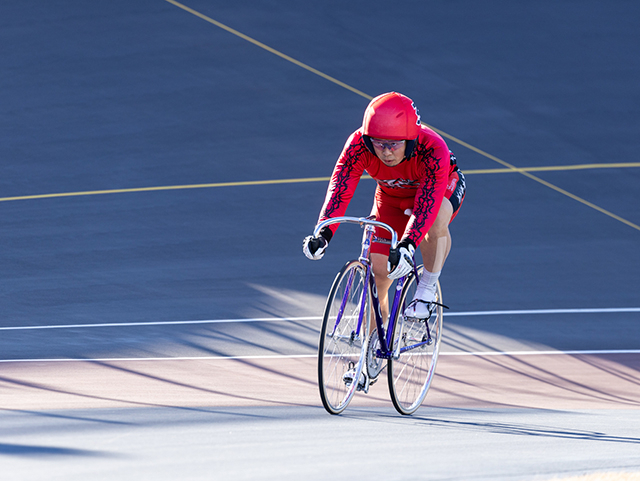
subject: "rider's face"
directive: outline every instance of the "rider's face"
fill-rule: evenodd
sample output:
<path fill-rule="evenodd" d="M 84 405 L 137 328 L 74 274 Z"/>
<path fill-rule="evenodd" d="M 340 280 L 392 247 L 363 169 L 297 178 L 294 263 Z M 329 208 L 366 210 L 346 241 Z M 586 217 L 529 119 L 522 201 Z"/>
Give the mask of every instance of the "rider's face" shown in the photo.
<path fill-rule="evenodd" d="M 403 142 L 395 148 L 390 148 L 389 143 L 397 143 L 397 141 L 377 139 L 373 139 L 372 143 L 377 157 L 386 165 L 392 167 L 398 165 L 404 158 L 406 142 Z"/>

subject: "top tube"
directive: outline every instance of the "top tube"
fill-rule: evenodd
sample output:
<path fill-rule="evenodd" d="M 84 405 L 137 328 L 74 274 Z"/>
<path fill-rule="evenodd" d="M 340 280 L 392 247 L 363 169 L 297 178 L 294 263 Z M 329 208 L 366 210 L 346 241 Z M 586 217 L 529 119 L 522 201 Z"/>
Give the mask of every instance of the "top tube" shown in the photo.
<path fill-rule="evenodd" d="M 329 225 L 340 223 L 349 223 L 358 224 L 363 227 L 366 225 L 380 227 L 388 231 L 391 235 L 391 248 L 394 249 L 397 247 L 397 235 L 394 229 L 385 223 L 368 218 L 361 217 L 342 216 L 344 217 L 336 217 L 327 219 L 317 224 L 314 230 L 314 236 L 316 237 L 320 234 L 321 229 Z"/>

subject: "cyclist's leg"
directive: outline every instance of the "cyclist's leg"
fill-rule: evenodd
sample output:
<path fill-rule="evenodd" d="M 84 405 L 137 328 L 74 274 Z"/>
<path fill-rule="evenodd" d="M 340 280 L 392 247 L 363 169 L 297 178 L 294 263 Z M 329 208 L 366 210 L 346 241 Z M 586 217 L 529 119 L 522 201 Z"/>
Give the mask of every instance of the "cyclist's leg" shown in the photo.
<path fill-rule="evenodd" d="M 437 283 L 445 262 L 450 252 L 452 243 L 449 225 L 458 212 L 465 195 L 466 187 L 464 175 L 458 169 L 450 174 L 449 185 L 437 217 L 433 225 L 419 246 L 423 259 L 424 269 L 414 298 L 423 302 L 413 302 L 404 314 L 410 317 L 423 318 L 428 317 L 430 308 L 434 308 L 429 303 L 435 300 Z"/>
<path fill-rule="evenodd" d="M 441 208 L 434 224 L 423 241 L 419 244 L 427 276 L 433 273 L 440 273 L 451 248 L 451 235 L 448 226 L 453 213 L 451 204 L 448 199 L 444 199 Z M 389 311 L 388 291 L 393 281 L 387 277 L 388 273 L 387 265 L 388 257 L 388 245 L 386 249 L 387 254 L 372 252 L 371 257 L 372 268 L 374 272 L 382 316 L 385 321 L 388 317 Z M 436 278 L 433 284 L 435 285 Z"/>
<path fill-rule="evenodd" d="M 433 303 L 436 299 L 437 284 L 440 274 L 451 248 L 451 235 L 449 229 L 449 225 L 453 212 L 452 204 L 448 199 L 444 198 L 436 220 L 419 246 L 423 261 L 424 268 L 412 301 L 404 312 L 406 317 L 421 319 L 427 318 L 434 307 Z"/>
<path fill-rule="evenodd" d="M 466 190 L 466 185 L 465 178 L 461 171 L 456 168 L 449 176 L 448 187 L 436 220 L 423 241 L 420 245 L 421 252 L 425 269 L 432 273 L 440 272 L 449 253 L 451 248 L 451 237 L 449 229 L 449 225 L 458 212 L 463 201 Z M 456 162 L 452 152 L 452 165 Z"/>
<path fill-rule="evenodd" d="M 393 281 L 387 277 L 388 273 L 387 267 L 388 255 L 389 254 L 373 253 L 370 255 L 372 267 L 375 277 L 376 287 L 378 294 L 378 298 L 380 302 L 380 308 L 383 321 L 387 320 L 389 313 L 388 291 Z"/>
<path fill-rule="evenodd" d="M 441 271 L 451 248 L 451 236 L 449 228 L 449 224 L 453 215 L 453 207 L 450 201 L 446 198 L 444 198 L 437 217 L 433 225 L 428 232 L 424 239 L 420 244 L 420 249 L 422 256 L 425 269 L 432 273 L 436 273 Z"/>

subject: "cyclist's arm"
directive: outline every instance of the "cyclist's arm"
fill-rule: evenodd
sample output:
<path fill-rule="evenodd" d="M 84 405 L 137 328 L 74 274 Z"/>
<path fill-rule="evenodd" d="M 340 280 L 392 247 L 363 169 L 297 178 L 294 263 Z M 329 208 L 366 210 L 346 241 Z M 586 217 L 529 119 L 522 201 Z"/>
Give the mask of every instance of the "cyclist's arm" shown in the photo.
<path fill-rule="evenodd" d="M 421 175 L 421 182 L 415 195 L 413 213 L 401 238 L 410 240 L 417 247 L 424 238 L 436 219 L 445 193 L 448 180 L 448 174 L 450 167 L 450 155 L 447 147 L 443 140 L 440 139 L 430 145 L 422 152 L 419 167 Z"/>
<path fill-rule="evenodd" d="M 368 151 L 356 131 L 348 140 L 336 164 L 332 175 L 323 206 L 321 210 L 318 222 L 331 218 L 344 215 L 353 196 L 360 179 L 364 172 L 365 166 L 365 161 Z M 331 239 L 339 224 L 335 224 L 324 228 L 322 234 L 327 240 Z"/>

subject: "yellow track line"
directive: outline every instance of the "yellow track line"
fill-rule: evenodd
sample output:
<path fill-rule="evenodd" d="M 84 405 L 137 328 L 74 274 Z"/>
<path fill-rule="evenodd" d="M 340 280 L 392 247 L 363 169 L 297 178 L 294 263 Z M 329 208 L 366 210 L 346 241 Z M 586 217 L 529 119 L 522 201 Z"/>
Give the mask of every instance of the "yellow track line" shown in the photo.
<path fill-rule="evenodd" d="M 472 174 L 486 174 L 509 173 L 537 172 L 560 171 L 586 170 L 595 169 L 618 168 L 635 168 L 640 167 L 640 162 L 633 162 L 631 163 L 614 163 L 582 164 L 570 165 L 548 166 L 533 167 L 515 168 L 517 167 L 507 168 L 488 169 L 470 170 L 464 169 L 463 172 L 465 175 Z"/>
<path fill-rule="evenodd" d="M 520 172 L 524 175 L 539 183 L 571 198 L 602 213 L 615 219 L 639 231 L 640 231 L 640 226 L 637 225 L 623 218 L 600 207 L 567 191 L 537 177 L 527 172 Z"/>
<path fill-rule="evenodd" d="M 119 189 L 88 191 L 60 193 L 30 195 L 22 196 L 0 198 L 0 202 L 12 201 L 68 197 L 97 195 L 161 191 L 209 188 L 260 185 L 284 184 L 310 182 L 328 181 L 330 177 L 318 177 L 314 178 L 284 179 L 257 181 L 246 181 L 219 183 L 193 184 L 136 188 Z"/>
<path fill-rule="evenodd" d="M 311 178 L 279 179 L 255 181 L 244 181 L 177 185 L 118 189 L 72 192 L 18 196 L 0 198 L 0 202 L 54 198 L 85 196 L 96 195 L 130 193 L 210 188 L 267 185 L 319 182 L 328 182 L 331 177 L 313 177 Z M 488 169 L 464 170 L 464 175 L 487 174 L 520 173 L 525 175 L 530 171 L 562 171 L 609 168 L 625 168 L 640 167 L 640 163 L 614 163 L 612 164 L 589 164 L 557 166 L 532 167 L 512 169 L 507 168 L 499 169 Z M 573 198 L 571 194 L 554 186 L 553 189 Z M 597 210 L 599 210 L 598 206 L 589 205 Z M 367 174 L 362 178 L 371 179 Z"/>
<path fill-rule="evenodd" d="M 323 78 L 357 94 L 369 100 L 373 98 L 365 93 L 338 80 L 312 67 L 297 60 L 262 43 L 209 17 L 186 6 L 174 0 L 165 0 L 168 2 L 216 26 L 243 39 L 280 57 Z"/>
<path fill-rule="evenodd" d="M 180 3 L 174 0 L 165 0 L 168 2 L 208 22 L 280 57 L 313 73 L 359 95 L 370 101 L 373 97 L 313 68 L 250 37 L 215 20 Z M 517 172 L 539 183 L 559 192 L 600 212 L 624 223 L 640 231 L 640 227 L 614 214 L 535 176 L 469 144 L 436 128 L 429 126 L 435 131 L 446 138 L 502 165 L 509 171 Z"/>
<path fill-rule="evenodd" d="M 494 156 L 483 151 L 444 132 L 434 129 L 441 135 L 472 150 L 505 166 L 508 171 L 517 172 L 547 187 L 597 211 L 623 223 L 628 226 L 636 230 L 640 231 L 640 226 L 633 223 L 615 214 L 592 203 L 536 176 L 524 169 L 516 167 Z M 592 164 L 595 165 L 602 165 L 600 164 Z"/>

